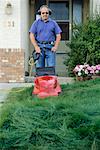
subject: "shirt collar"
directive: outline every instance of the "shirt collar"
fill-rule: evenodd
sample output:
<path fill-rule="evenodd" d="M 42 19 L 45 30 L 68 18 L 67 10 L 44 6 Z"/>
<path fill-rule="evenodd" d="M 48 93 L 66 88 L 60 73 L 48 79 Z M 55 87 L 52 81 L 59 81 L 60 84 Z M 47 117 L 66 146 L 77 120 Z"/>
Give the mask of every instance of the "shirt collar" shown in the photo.
<path fill-rule="evenodd" d="M 51 19 L 52 18 L 47 18 L 49 19 L 45 22 L 49 22 Z M 39 19 L 44 22 L 41 18 Z"/>

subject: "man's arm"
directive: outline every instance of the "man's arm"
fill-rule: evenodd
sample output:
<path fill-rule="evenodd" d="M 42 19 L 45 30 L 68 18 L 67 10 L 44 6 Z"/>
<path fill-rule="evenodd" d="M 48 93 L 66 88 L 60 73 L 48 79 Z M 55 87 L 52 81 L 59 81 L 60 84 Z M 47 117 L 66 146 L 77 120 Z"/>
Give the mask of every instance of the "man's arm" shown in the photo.
<path fill-rule="evenodd" d="M 53 46 L 51 50 L 55 52 L 57 49 L 61 39 L 61 34 L 57 34 L 56 37 L 56 39 L 54 47 Z"/>
<path fill-rule="evenodd" d="M 35 49 L 36 53 L 40 53 L 41 52 L 40 48 L 37 43 L 35 39 L 35 37 L 33 33 L 30 33 L 30 38 L 31 42 L 33 45 Z"/>

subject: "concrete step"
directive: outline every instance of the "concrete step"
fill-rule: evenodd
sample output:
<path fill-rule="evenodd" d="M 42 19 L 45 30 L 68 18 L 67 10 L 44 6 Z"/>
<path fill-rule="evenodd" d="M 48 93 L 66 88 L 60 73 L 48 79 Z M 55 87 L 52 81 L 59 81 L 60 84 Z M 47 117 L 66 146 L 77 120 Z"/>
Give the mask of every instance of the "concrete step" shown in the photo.
<path fill-rule="evenodd" d="M 75 79 L 74 81 L 74 78 L 70 77 L 58 77 L 60 76 L 57 77 L 60 84 L 65 84 L 70 83 L 68 84 L 73 83 L 74 83 Z M 35 78 L 34 76 L 26 76 L 25 78 L 25 82 L 28 83 L 33 83 Z"/>

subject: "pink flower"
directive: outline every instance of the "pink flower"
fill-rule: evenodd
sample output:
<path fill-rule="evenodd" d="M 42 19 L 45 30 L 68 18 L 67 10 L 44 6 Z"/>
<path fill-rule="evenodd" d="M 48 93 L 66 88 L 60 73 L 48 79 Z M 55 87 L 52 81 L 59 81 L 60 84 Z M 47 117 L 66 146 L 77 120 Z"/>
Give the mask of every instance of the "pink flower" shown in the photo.
<path fill-rule="evenodd" d="M 99 64 L 95 66 L 89 66 L 89 64 L 86 64 L 82 65 L 76 65 L 76 66 L 73 70 L 74 74 L 76 75 L 77 74 L 79 76 L 86 76 L 96 74 L 100 74 L 100 64 Z"/>
<path fill-rule="evenodd" d="M 99 70 L 100 72 L 100 64 L 96 65 L 96 70 Z"/>

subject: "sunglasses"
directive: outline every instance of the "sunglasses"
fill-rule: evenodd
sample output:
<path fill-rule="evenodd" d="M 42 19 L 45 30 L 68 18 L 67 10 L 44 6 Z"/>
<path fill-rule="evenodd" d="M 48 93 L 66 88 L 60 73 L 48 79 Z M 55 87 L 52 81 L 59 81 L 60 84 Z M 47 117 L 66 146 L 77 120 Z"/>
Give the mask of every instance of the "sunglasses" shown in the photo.
<path fill-rule="evenodd" d="M 40 14 L 50 14 L 47 12 L 43 12 Z"/>

